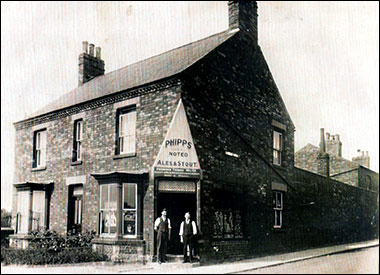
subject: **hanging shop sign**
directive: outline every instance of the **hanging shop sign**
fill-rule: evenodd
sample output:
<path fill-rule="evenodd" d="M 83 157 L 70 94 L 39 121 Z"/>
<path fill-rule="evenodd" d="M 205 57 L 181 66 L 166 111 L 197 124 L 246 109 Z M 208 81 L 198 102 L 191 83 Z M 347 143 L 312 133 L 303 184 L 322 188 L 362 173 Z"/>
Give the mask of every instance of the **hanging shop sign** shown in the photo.
<path fill-rule="evenodd" d="M 182 100 L 180 100 L 171 122 L 167 133 L 153 166 L 155 175 L 158 176 L 183 177 L 200 177 L 201 171 L 197 154 L 195 148 Z"/>

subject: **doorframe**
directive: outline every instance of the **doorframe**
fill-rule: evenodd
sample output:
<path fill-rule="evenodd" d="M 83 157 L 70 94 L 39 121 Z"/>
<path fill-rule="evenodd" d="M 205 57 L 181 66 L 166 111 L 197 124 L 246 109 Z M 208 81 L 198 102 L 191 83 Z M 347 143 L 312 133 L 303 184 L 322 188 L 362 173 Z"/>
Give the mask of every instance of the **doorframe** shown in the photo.
<path fill-rule="evenodd" d="M 154 210 L 154 218 L 155 216 L 153 223 L 158 216 L 159 218 L 158 201 L 159 193 L 160 193 L 158 189 L 159 185 L 159 181 L 163 180 L 182 181 L 189 181 L 194 182 L 196 186 L 195 190 L 196 204 L 196 218 L 195 220 L 199 231 L 198 234 L 201 232 L 201 195 L 200 197 L 201 191 L 201 179 L 198 177 L 191 178 L 187 177 L 174 177 L 156 176 L 158 177 L 154 177 L 154 204 L 153 202 Z M 153 241 L 153 256 L 154 258 L 157 254 L 156 233 L 153 229 L 154 236 Z"/>
<path fill-rule="evenodd" d="M 76 184 L 70 184 L 68 187 L 68 197 L 67 206 L 68 204 L 67 211 L 67 227 L 66 234 L 71 230 L 70 226 L 74 225 L 75 213 L 75 203 L 72 205 L 71 205 L 73 201 L 74 195 L 73 197 L 74 188 L 80 186 L 82 186 L 82 195 L 80 195 L 81 197 L 81 232 L 79 233 L 82 233 L 83 229 L 83 219 L 84 199 L 84 184 L 82 183 L 78 183 Z M 73 219 L 71 223 L 70 221 L 70 217 L 71 218 Z M 74 215 L 71 217 L 72 212 Z M 74 209 L 71 208 L 74 207 Z M 78 234 L 78 232 L 75 233 Z M 79 196 L 74 196 L 77 197 Z M 74 210 L 74 214 L 73 212 Z"/>

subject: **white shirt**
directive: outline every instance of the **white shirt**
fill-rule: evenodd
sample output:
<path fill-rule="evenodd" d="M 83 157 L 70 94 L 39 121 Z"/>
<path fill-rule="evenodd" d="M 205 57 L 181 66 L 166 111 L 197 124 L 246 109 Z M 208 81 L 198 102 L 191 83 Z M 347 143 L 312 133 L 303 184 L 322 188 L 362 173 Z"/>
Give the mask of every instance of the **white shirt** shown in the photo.
<path fill-rule="evenodd" d="M 171 226 L 170 219 L 166 218 L 162 217 L 160 217 L 156 219 L 154 225 L 154 229 L 156 232 L 161 221 L 159 220 L 162 218 L 164 222 L 166 219 L 168 220 L 168 229 L 171 229 Z"/>
<path fill-rule="evenodd" d="M 186 220 L 186 221 L 183 221 L 180 226 L 180 227 L 179 235 L 181 236 L 183 235 L 184 227 L 184 223 L 186 222 L 186 224 L 189 224 L 190 220 Z M 197 229 L 196 225 L 194 221 L 192 221 L 193 235 L 196 235 L 197 233 Z"/>

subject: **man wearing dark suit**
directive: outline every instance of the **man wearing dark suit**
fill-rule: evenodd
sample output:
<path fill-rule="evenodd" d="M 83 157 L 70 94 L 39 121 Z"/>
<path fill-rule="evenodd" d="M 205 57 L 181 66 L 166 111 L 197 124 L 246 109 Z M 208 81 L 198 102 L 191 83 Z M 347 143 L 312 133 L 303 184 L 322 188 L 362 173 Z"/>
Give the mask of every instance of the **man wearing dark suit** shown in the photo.
<path fill-rule="evenodd" d="M 185 215 L 185 221 L 182 222 L 180 226 L 180 230 L 179 234 L 181 239 L 181 243 L 183 243 L 183 249 L 184 257 L 183 262 L 184 264 L 187 260 L 187 247 L 189 247 L 189 258 L 190 264 L 193 260 L 192 254 L 193 246 L 193 236 L 197 234 L 197 228 L 195 222 L 190 220 L 190 214 L 188 211 Z"/>
<path fill-rule="evenodd" d="M 162 214 L 161 217 L 157 218 L 154 224 L 154 229 L 157 233 L 157 249 L 158 263 L 161 264 L 162 262 L 166 262 L 166 254 L 168 243 L 170 240 L 171 226 L 170 221 L 167 217 L 167 211 L 164 207 L 161 214 Z"/>

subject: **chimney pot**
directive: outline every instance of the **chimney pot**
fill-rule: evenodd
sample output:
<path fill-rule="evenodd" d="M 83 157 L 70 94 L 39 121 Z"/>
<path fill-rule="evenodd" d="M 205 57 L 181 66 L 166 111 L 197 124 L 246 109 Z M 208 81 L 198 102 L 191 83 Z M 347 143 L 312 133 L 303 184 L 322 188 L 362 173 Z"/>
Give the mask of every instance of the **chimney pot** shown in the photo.
<path fill-rule="evenodd" d="M 88 53 L 88 42 L 87 41 L 83 41 L 82 43 L 82 47 L 83 53 Z"/>
<path fill-rule="evenodd" d="M 330 133 L 326 133 L 327 139 L 328 140 L 330 140 Z"/>
<path fill-rule="evenodd" d="M 100 47 L 96 47 L 95 49 L 96 53 L 96 58 L 101 59 L 101 48 Z"/>
<path fill-rule="evenodd" d="M 336 134 L 336 140 L 339 141 L 340 141 L 340 138 L 339 134 Z"/>
<path fill-rule="evenodd" d="M 95 45 L 93 44 L 89 44 L 89 54 L 90 56 L 94 56 L 94 49 Z"/>
<path fill-rule="evenodd" d="M 369 156 L 368 151 L 366 151 L 366 156 Z"/>
<path fill-rule="evenodd" d="M 365 152 L 363 150 L 362 152 L 362 156 L 364 156 Z"/>

